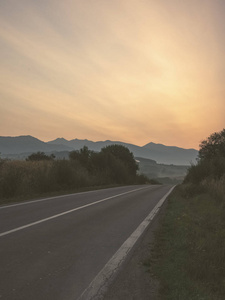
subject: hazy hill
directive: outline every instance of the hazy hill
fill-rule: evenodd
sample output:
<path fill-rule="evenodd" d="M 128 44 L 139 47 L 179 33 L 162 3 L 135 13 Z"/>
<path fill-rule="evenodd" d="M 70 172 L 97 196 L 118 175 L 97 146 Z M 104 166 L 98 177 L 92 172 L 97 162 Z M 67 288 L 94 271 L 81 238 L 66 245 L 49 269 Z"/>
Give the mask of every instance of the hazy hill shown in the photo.
<path fill-rule="evenodd" d="M 117 141 L 110 141 L 110 140 L 95 142 L 87 140 L 83 140 L 75 139 L 68 141 L 64 139 L 57 139 L 52 141 L 48 142 L 49 144 L 54 145 L 58 145 L 63 144 L 71 147 L 78 150 L 84 146 L 86 146 L 91 150 L 96 151 L 100 151 L 102 147 L 114 144 L 120 144 L 125 146 L 133 153 L 135 157 L 141 157 L 151 159 L 156 161 L 159 163 L 179 165 L 190 165 L 191 162 L 195 162 L 198 154 L 198 151 L 194 149 L 185 149 L 171 146 L 167 146 L 160 144 L 149 143 L 142 147 L 131 144 L 121 142 Z"/>
<path fill-rule="evenodd" d="M 131 144 L 125 143 L 118 141 L 109 141 L 111 140 L 95 142 L 88 140 L 84 140 L 74 139 L 69 141 L 63 138 L 58 138 L 55 140 L 46 143 L 38 139 L 31 136 L 19 136 L 17 137 L 0 137 L 0 150 L 2 157 L 8 157 L 12 158 L 16 156 L 19 158 L 24 157 L 24 153 L 31 153 L 39 151 L 48 152 L 63 151 L 67 151 L 78 150 L 84 146 L 86 146 L 91 150 L 96 151 L 100 151 L 103 147 L 114 144 L 118 144 L 126 146 L 133 153 L 135 157 L 140 157 L 154 160 L 160 163 L 166 164 L 183 165 L 188 165 L 192 162 L 195 162 L 198 152 L 197 150 L 191 149 L 185 149 L 176 147 L 172 147 L 159 144 L 150 143 L 142 147 Z"/>
<path fill-rule="evenodd" d="M 138 160 L 139 169 L 140 173 L 146 174 L 149 178 L 153 178 L 158 180 L 159 182 L 164 183 L 171 183 L 175 184 L 181 182 L 182 182 L 187 172 L 188 166 L 176 165 L 157 164 L 157 162 L 153 160 L 147 159 L 146 158 L 136 157 L 137 162 Z"/>
<path fill-rule="evenodd" d="M 0 153 L 4 156 L 8 154 L 13 154 L 30 153 L 40 151 L 44 152 L 68 150 L 69 151 L 73 150 L 71 147 L 63 145 L 51 145 L 31 136 L 20 136 L 16 137 L 0 137 Z"/>
<path fill-rule="evenodd" d="M 194 149 L 185 149 L 173 146 L 166 146 L 162 144 L 156 144 L 151 142 L 142 147 L 142 148 L 150 150 L 151 154 L 152 154 L 152 158 L 158 162 L 162 163 L 166 163 L 171 160 L 173 164 L 182 165 L 189 165 L 190 163 L 195 161 L 198 154 L 198 151 Z M 161 159 L 163 157 L 166 156 L 166 162 Z"/>

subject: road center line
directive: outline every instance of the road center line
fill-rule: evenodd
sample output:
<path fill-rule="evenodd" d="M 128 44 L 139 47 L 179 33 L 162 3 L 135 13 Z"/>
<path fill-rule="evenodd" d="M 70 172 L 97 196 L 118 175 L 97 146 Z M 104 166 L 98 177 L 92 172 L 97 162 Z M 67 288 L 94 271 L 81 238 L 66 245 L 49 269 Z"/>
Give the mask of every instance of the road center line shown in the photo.
<path fill-rule="evenodd" d="M 55 199 L 64 198 L 68 197 L 75 196 L 82 194 L 93 193 L 93 192 L 97 192 L 100 190 L 95 190 L 93 191 L 80 192 L 69 194 L 56 196 L 45 198 L 35 200 L 27 201 L 21 203 L 17 203 L 13 204 L 5 205 L 0 206 L 0 210 L 2 209 L 9 208 L 17 206 L 20 206 L 32 204 L 37 202 L 41 202 Z"/>
<path fill-rule="evenodd" d="M 26 225 L 1 233 L 0 232 L 0 237 L 16 232 L 38 224 L 45 222 L 49 220 L 54 219 L 59 217 L 73 212 L 99 203 L 115 198 L 129 193 L 135 192 L 139 190 L 146 189 L 146 187 L 139 188 L 119 194 L 102 199 L 85 205 L 69 210 L 52 216 L 44 219 L 39 220 L 35 222 L 30 223 Z M 147 188 L 149 188 L 148 186 Z"/>

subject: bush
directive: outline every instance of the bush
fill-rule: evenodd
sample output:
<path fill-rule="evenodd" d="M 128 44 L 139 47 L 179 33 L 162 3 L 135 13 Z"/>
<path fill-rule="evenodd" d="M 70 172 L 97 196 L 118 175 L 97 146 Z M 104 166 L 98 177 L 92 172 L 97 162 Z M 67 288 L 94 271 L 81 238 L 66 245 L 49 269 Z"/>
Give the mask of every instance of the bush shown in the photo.
<path fill-rule="evenodd" d="M 54 156 L 47 156 L 42 152 L 38 152 L 31 155 L 24 161 L 6 161 L 0 160 L 0 198 L 5 199 L 17 197 L 40 195 L 44 193 L 72 190 L 85 187 L 114 184 L 123 184 L 146 183 L 147 179 L 143 176 L 136 175 L 137 166 L 132 153 L 126 147 L 117 145 L 104 148 L 99 154 L 91 151 L 84 147 L 78 151 L 72 151 L 70 154 L 70 160 L 54 160 Z"/>
<path fill-rule="evenodd" d="M 224 201 L 225 203 L 225 175 L 218 179 L 209 179 L 209 178 L 202 181 L 201 185 L 204 189 L 206 191 L 215 199 L 216 199 L 221 202 L 222 201 Z"/>
<path fill-rule="evenodd" d="M 149 179 L 145 174 L 138 174 L 136 177 L 136 183 L 139 184 L 149 184 L 149 183 L 154 185 L 156 184 L 160 184 L 157 180 L 153 179 Z"/>
<path fill-rule="evenodd" d="M 101 152 L 105 154 L 109 154 L 113 156 L 114 156 L 114 158 L 122 162 L 127 170 L 129 174 L 129 176 L 134 177 L 136 176 L 136 173 L 138 169 L 138 166 L 135 160 L 132 152 L 130 152 L 128 148 L 122 145 L 114 144 L 116 145 L 105 146 L 107 147 L 102 148 Z"/>
<path fill-rule="evenodd" d="M 49 156 L 47 155 L 43 152 L 36 152 L 38 153 L 34 153 L 30 155 L 25 159 L 28 161 L 38 161 L 49 160 L 53 160 L 55 159 L 55 155 L 53 154 L 49 155 Z"/>
<path fill-rule="evenodd" d="M 200 160 L 208 160 L 217 157 L 224 157 L 225 159 L 225 129 L 224 129 L 220 132 L 216 132 L 210 135 L 207 139 L 202 141 L 200 145 L 199 156 Z"/>
<path fill-rule="evenodd" d="M 208 139 L 204 141 L 200 144 L 199 159 L 197 164 L 190 167 L 186 176 L 184 180 L 184 184 L 185 183 L 202 186 L 211 193 L 221 195 L 223 188 L 220 187 L 223 186 L 225 174 L 225 128 L 221 132 L 212 134 Z M 220 192 L 216 193 L 216 190 Z"/>

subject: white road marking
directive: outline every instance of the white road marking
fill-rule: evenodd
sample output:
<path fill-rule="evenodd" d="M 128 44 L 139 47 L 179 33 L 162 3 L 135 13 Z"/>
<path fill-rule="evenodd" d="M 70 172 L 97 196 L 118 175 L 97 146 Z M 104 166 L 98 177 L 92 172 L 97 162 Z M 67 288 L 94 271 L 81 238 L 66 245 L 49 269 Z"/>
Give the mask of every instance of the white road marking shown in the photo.
<path fill-rule="evenodd" d="M 93 192 L 97 192 L 100 190 L 96 190 L 92 191 L 80 192 L 76 193 L 68 194 L 56 196 L 45 198 L 35 200 L 27 201 L 21 203 L 17 203 L 8 205 L 4 205 L 0 206 L 0 209 L 10 208 L 12 207 L 26 205 L 38 202 L 46 201 L 60 198 L 68 197 L 76 195 L 85 194 Z M 101 191 L 103 190 L 102 188 Z"/>
<path fill-rule="evenodd" d="M 153 219 L 168 196 L 171 193 L 175 186 L 174 185 L 167 193 L 156 205 L 150 213 L 138 227 L 122 245 L 119 249 L 107 263 L 94 279 L 77 300 L 99 300 L 103 299 L 105 293 L 110 284 L 114 278 L 119 268 L 124 261 L 130 251 L 144 231 Z"/>
<path fill-rule="evenodd" d="M 49 220 L 54 219 L 59 217 L 73 212 L 79 210 L 108 200 L 114 198 L 130 193 L 140 190 L 145 189 L 150 187 L 143 187 L 141 188 L 140 188 L 129 191 L 119 194 L 102 199 L 85 205 L 72 209 L 71 210 L 60 213 L 47 218 L 36 221 L 14 229 L 1 233 L 0 232 L 0 237 L 13 233 L 38 224 L 45 222 Z"/>

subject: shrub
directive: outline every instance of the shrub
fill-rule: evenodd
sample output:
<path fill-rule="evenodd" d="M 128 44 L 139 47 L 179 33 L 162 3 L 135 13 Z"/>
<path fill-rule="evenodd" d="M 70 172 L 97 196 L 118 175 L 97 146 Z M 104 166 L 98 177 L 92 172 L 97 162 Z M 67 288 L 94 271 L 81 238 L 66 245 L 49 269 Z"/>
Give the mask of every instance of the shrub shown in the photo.
<path fill-rule="evenodd" d="M 121 184 L 146 183 L 147 179 L 142 175 L 136 176 L 137 166 L 132 154 L 128 149 L 123 146 L 118 145 L 114 145 L 109 147 L 104 148 L 101 152 L 97 153 L 91 151 L 84 147 L 78 151 L 72 151 L 70 154 L 70 160 L 54 160 L 54 156 L 48 156 L 42 152 L 38 152 L 30 155 L 25 161 L 6 161 L 0 160 L 0 195 L 2 199 L 24 196 L 40 195 L 44 193 L 75 189 L 90 186 L 116 184 Z"/>
<path fill-rule="evenodd" d="M 225 157 L 225 129 L 224 129 L 220 132 L 216 132 L 210 135 L 207 139 L 202 141 L 200 145 L 199 156 L 199 157 L 201 160 L 208 159 L 206 160 L 211 159 L 217 157 Z"/>
<path fill-rule="evenodd" d="M 210 179 L 208 178 L 202 181 L 201 186 L 207 191 L 208 191 L 211 196 L 215 199 L 219 200 L 220 201 L 224 201 L 225 203 L 225 175 L 224 175 L 219 179 Z"/>
<path fill-rule="evenodd" d="M 215 190 L 212 186 L 217 186 L 216 181 L 221 182 L 221 178 L 225 177 L 225 128 L 221 132 L 210 135 L 208 139 L 203 141 L 200 145 L 199 157 L 197 165 L 192 165 L 189 169 L 187 174 L 184 180 L 184 183 L 189 183 L 201 185 L 207 188 L 207 185 L 212 187 L 211 188 Z"/>
<path fill-rule="evenodd" d="M 25 159 L 28 161 L 38 161 L 49 160 L 53 160 L 55 159 L 55 155 L 53 154 L 49 155 L 49 156 L 47 155 L 43 152 L 36 152 L 38 153 L 34 153 L 30 155 Z"/>

